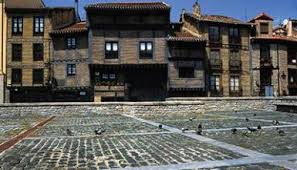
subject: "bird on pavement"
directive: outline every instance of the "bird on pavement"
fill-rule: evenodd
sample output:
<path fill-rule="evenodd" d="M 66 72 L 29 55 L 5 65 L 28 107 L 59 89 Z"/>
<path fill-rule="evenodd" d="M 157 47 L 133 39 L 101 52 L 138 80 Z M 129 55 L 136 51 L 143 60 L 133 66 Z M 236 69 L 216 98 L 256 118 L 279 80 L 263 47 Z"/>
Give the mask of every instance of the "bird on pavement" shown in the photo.
<path fill-rule="evenodd" d="M 72 136 L 72 133 L 70 129 L 67 129 L 66 132 L 68 136 Z"/>
<path fill-rule="evenodd" d="M 202 135 L 202 124 L 199 124 L 197 129 L 197 133 L 198 135 Z"/>
<path fill-rule="evenodd" d="M 162 130 L 163 126 L 161 124 L 158 126 L 160 130 L 161 128 Z"/>
<path fill-rule="evenodd" d="M 249 127 L 246 128 L 251 132 L 256 132 L 257 130 L 257 129 Z"/>
<path fill-rule="evenodd" d="M 235 128 L 233 129 L 231 129 L 232 134 L 237 134 L 237 129 Z"/>
<path fill-rule="evenodd" d="M 261 125 L 258 125 L 257 129 L 260 130 L 262 129 Z"/>
<path fill-rule="evenodd" d="M 99 128 L 94 131 L 96 135 L 100 135 L 104 133 L 106 130 L 102 128 Z"/>

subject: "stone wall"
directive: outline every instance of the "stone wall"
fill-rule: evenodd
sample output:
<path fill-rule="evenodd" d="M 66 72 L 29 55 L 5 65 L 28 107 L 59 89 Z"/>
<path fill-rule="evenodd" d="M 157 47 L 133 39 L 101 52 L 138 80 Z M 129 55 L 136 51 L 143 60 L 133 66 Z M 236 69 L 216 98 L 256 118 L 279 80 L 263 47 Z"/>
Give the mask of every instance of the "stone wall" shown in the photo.
<path fill-rule="evenodd" d="M 102 103 L 45 103 L 23 104 L 4 104 L 0 105 L 0 117 L 19 116 L 24 116 L 32 114 L 53 115 L 57 116 L 62 115 L 70 116 L 73 115 L 83 115 L 106 114 L 128 114 L 132 115 L 139 114 L 184 114 L 193 112 L 198 113 L 222 111 L 230 111 L 263 110 L 273 111 L 276 110 L 276 103 L 297 103 L 297 98 L 290 97 L 282 98 L 269 98 L 253 97 L 231 98 L 225 97 L 223 98 L 170 98 L 165 102 L 146 102 L 140 103 L 124 102 Z"/>

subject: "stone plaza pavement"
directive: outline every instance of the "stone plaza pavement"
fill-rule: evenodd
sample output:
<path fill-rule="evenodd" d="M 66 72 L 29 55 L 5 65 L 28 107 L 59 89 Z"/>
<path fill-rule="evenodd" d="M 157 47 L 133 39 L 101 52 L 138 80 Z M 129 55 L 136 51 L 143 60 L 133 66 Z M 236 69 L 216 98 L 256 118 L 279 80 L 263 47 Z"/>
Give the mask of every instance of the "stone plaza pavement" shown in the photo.
<path fill-rule="evenodd" d="M 141 169 L 145 170 L 154 169 L 224 169 L 228 170 L 239 169 L 266 170 L 297 169 L 297 115 L 288 113 L 255 111 L 236 112 L 221 112 L 200 114 L 192 113 L 180 115 L 136 115 L 93 113 L 86 116 L 72 115 L 57 116 L 43 127 L 30 136 L 25 138 L 14 146 L 0 154 L 0 170 L 23 169 L 127 169 Z M 203 128 L 202 135 L 196 135 L 197 124 L 202 124 Z M 256 127 L 260 125 L 262 129 L 255 132 L 248 132 L 247 127 Z M 97 135 L 94 131 L 99 128 L 106 130 L 103 134 Z M 233 128 L 238 129 L 236 134 L 230 133 Z M 279 134 L 280 129 L 285 134 Z M 187 129 L 184 133 L 181 129 Z M 278 123 L 272 122 L 277 119 Z M 162 124 L 162 129 L 158 126 Z"/>

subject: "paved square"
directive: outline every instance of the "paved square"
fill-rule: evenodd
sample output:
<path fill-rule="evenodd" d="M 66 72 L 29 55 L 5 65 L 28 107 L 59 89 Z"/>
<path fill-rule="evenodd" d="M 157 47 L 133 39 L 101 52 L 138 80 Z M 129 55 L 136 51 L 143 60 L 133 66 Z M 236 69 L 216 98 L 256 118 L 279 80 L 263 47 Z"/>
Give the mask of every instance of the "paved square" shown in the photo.
<path fill-rule="evenodd" d="M 221 169 L 225 170 L 244 169 L 259 170 L 297 169 L 297 137 L 296 133 L 297 127 L 296 115 L 276 112 L 249 112 L 236 112 L 209 113 L 205 114 L 193 113 L 179 115 L 140 115 L 134 116 L 110 114 L 93 114 L 82 116 L 59 116 L 52 120 L 33 134 L 6 151 L 0 154 L 0 170 L 16 169 L 108 169 L 112 168 L 140 169 L 146 170 L 151 169 Z M 18 126 L 18 123 L 4 122 L 1 131 L 8 131 Z M 253 127 L 262 125 L 262 131 L 253 133 L 245 133 L 247 127 Z M 198 124 L 203 124 L 203 136 L 194 133 Z M 107 130 L 101 135 L 96 135 L 94 131 L 98 128 L 103 128 Z M 238 133 L 234 135 L 231 132 L 231 128 L 238 128 Z M 284 136 L 280 136 L 276 128 L 285 132 Z M 186 128 L 190 129 L 185 134 L 180 130 Z M 272 120 L 280 121 L 278 125 L 273 124 Z M 158 128 L 161 123 L 163 128 Z"/>

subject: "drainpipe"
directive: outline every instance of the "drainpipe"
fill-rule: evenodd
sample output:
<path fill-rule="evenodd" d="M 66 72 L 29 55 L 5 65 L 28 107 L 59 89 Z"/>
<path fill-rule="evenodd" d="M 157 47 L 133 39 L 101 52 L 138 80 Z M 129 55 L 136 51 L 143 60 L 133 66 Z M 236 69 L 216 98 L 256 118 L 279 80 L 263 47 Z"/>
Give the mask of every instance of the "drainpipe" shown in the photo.
<path fill-rule="evenodd" d="M 280 70 L 279 57 L 279 44 L 277 44 L 277 55 L 278 69 L 278 96 L 280 96 Z"/>

